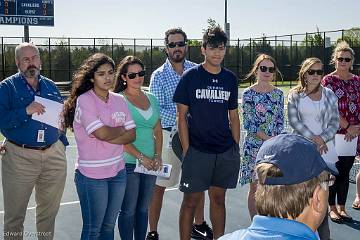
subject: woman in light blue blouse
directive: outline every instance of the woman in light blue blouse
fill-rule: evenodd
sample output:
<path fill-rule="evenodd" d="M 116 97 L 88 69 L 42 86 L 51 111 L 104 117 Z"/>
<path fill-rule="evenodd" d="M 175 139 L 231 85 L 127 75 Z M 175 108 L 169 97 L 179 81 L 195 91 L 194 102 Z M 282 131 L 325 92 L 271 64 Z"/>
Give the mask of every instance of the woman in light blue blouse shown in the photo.
<path fill-rule="evenodd" d="M 250 183 L 250 189 L 248 195 L 248 208 L 251 220 L 256 213 L 254 194 L 255 194 L 257 183 L 254 171 L 256 156 L 259 149 L 263 142 L 282 132 L 284 127 L 284 116 L 283 112 L 284 106 L 284 99 L 283 92 L 279 89 L 273 86 L 271 83 L 279 72 L 276 66 L 275 60 L 270 55 L 262 54 L 257 57 L 254 63 L 253 68 L 247 76 L 248 79 L 253 75 L 256 79 L 256 83 L 244 90 L 242 99 L 243 117 L 243 122 L 246 133 L 243 149 L 244 152 L 241 160 L 240 171 L 240 184 L 242 185 Z"/>

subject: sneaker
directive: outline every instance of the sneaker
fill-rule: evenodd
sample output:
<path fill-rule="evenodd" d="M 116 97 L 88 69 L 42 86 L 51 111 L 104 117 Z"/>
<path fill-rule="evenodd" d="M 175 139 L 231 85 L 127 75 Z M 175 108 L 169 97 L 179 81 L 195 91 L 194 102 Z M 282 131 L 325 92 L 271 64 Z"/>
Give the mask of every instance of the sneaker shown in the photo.
<path fill-rule="evenodd" d="M 204 240 L 213 239 L 213 233 L 211 227 L 209 227 L 207 223 L 205 221 L 200 225 L 193 224 L 191 235 L 192 238 L 195 239 L 200 239 Z"/>
<path fill-rule="evenodd" d="M 159 233 L 158 235 L 157 231 L 150 231 L 152 232 L 148 232 L 146 239 L 147 240 L 159 240 Z"/>

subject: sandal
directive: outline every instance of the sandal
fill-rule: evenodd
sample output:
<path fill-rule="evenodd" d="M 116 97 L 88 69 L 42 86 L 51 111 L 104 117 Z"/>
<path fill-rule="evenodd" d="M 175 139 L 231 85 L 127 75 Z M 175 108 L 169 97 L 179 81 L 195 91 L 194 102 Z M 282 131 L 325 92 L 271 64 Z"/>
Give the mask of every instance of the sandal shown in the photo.
<path fill-rule="evenodd" d="M 332 221 L 339 224 L 342 224 L 344 220 L 343 219 L 339 214 L 338 212 L 332 210 L 329 212 L 329 216 L 331 220 Z"/>
<path fill-rule="evenodd" d="M 356 201 L 356 199 L 352 204 L 352 208 L 356 210 L 360 210 L 360 201 Z"/>
<path fill-rule="evenodd" d="M 353 220 L 351 216 L 350 216 L 343 210 L 342 210 L 338 213 L 339 215 L 344 221 L 348 222 L 352 222 L 352 220 Z"/>

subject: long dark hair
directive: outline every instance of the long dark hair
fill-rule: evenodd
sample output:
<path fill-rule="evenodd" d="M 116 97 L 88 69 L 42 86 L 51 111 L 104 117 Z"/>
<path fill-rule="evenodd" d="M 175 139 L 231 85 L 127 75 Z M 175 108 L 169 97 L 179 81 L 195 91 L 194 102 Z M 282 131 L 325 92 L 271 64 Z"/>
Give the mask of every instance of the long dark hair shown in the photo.
<path fill-rule="evenodd" d="M 120 61 L 120 62 L 117 68 L 115 76 L 115 86 L 113 91 L 116 93 L 119 93 L 123 91 L 127 88 L 127 84 L 126 83 L 123 79 L 123 78 L 121 77 L 126 75 L 128 71 L 128 67 L 131 65 L 137 64 L 141 66 L 142 69 L 144 69 L 144 65 L 140 59 L 134 56 L 130 55 L 125 57 Z"/>
<path fill-rule="evenodd" d="M 63 114 L 64 120 L 64 127 L 73 130 L 73 124 L 76 106 L 77 98 L 84 93 L 94 88 L 94 84 L 91 80 L 94 78 L 94 74 L 99 67 L 105 64 L 110 64 L 114 70 L 115 64 L 113 60 L 108 56 L 104 54 L 100 53 L 95 53 L 83 61 L 81 65 L 77 70 L 73 76 L 72 81 L 72 87 L 71 92 L 69 98 L 65 101 L 64 106 Z"/>

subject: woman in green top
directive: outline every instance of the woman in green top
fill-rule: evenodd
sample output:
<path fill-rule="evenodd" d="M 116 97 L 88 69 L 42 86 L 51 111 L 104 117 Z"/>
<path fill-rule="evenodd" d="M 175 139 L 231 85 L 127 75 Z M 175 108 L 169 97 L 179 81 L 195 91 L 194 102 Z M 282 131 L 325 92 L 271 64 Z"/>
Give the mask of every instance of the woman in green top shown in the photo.
<path fill-rule="evenodd" d="M 136 139 L 133 143 L 125 145 L 125 155 L 127 178 L 127 184 L 124 198 L 118 220 L 119 232 L 122 240 L 132 240 L 134 235 L 134 240 L 144 240 L 146 235 L 148 220 L 148 208 L 155 184 L 156 176 L 134 172 L 137 160 L 148 170 L 158 170 L 162 165 L 161 157 L 162 143 L 162 131 L 160 121 L 159 109 L 157 100 L 154 95 L 145 92 L 141 90 L 145 75 L 144 66 L 140 59 L 133 56 L 126 56 L 119 64 L 116 74 L 116 81 L 114 91 L 124 95 L 136 126 Z"/>

